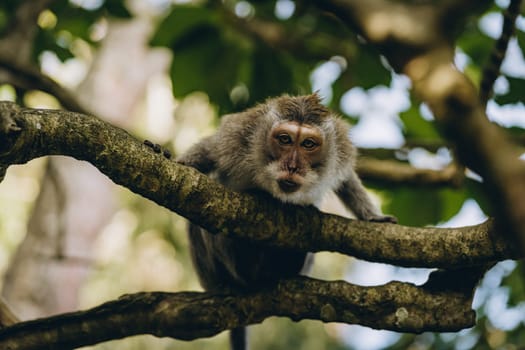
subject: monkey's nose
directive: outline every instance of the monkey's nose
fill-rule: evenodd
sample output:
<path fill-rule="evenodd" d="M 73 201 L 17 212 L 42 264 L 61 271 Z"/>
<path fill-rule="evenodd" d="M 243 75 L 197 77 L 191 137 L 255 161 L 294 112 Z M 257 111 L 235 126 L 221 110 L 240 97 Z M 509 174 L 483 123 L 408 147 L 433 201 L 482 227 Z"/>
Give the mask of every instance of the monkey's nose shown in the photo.
<path fill-rule="evenodd" d="M 291 193 L 297 191 L 300 186 L 299 184 L 291 180 L 287 179 L 280 179 L 282 180 L 278 180 L 278 184 L 281 190 L 286 193 Z"/>

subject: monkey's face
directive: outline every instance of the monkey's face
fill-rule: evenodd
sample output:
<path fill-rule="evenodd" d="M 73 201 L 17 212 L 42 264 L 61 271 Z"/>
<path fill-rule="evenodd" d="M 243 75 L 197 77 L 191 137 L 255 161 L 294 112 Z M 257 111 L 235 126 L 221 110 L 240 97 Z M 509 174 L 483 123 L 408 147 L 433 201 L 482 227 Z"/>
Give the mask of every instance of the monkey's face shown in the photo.
<path fill-rule="evenodd" d="M 311 188 L 319 182 L 318 176 L 316 169 L 323 163 L 323 155 L 324 137 L 322 131 L 317 127 L 292 121 L 286 121 L 275 124 L 268 135 L 269 155 L 270 161 L 266 169 L 269 173 L 269 191 L 276 197 L 284 201 L 300 204 L 311 204 L 312 200 L 309 192 Z"/>

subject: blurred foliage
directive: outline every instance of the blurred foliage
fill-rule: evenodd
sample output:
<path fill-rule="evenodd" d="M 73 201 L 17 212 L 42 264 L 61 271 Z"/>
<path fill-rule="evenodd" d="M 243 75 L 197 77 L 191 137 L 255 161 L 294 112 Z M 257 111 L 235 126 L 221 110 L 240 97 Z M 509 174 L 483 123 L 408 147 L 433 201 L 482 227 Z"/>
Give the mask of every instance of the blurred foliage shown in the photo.
<path fill-rule="evenodd" d="M 35 41 L 34 50 L 34 54 L 35 58 L 44 51 L 48 50 L 53 52 L 63 61 L 75 57 L 73 45 L 75 39 L 80 39 L 95 45 L 95 42 L 91 36 L 93 27 L 98 21 L 109 18 L 120 18 L 122 19 L 131 18 L 131 15 L 122 1 L 118 0 L 109 0 L 101 1 L 94 7 L 87 8 L 79 6 L 68 0 L 60 0 L 52 2 L 50 9 L 56 17 L 56 24 L 45 28 L 41 28 Z"/>
<path fill-rule="evenodd" d="M 341 113 L 341 100 L 346 92 L 357 86 L 367 89 L 391 85 L 392 73 L 382 57 L 336 19 L 311 6 L 309 2 L 277 1 L 246 1 L 226 0 L 221 2 L 201 0 L 179 5 L 172 5 L 156 22 L 150 44 L 165 47 L 173 52 L 170 74 L 174 96 L 180 100 L 195 91 L 204 91 L 222 114 L 241 110 L 268 97 L 284 93 L 297 94 L 310 92 L 315 88 L 311 74 L 325 62 L 336 62 L 339 71 L 321 93 L 327 95 L 330 106 Z M 483 194 L 480 183 L 474 177 L 466 180 L 460 188 L 393 187 L 375 183 L 366 184 L 379 191 L 384 200 L 384 210 L 397 216 L 402 224 L 415 226 L 434 225 L 447 221 L 458 213 L 467 199 L 473 198 L 488 216 L 496 203 L 490 203 Z M 39 29 L 34 48 L 35 60 L 45 51 L 52 52 L 63 61 L 75 57 L 75 41 L 81 40 L 96 48 L 98 40 L 92 33 L 97 24 L 112 18 L 125 19 L 132 16 L 124 1 L 116 0 L 85 2 L 97 5 L 90 7 L 77 6 L 80 1 L 57 0 L 53 2 L 50 10 L 57 20 Z M 479 321 L 473 329 L 454 334 L 400 335 L 398 342 L 384 349 L 516 349 L 525 342 L 525 321 L 518 322 L 512 329 L 498 329 L 491 324 L 490 314 L 481 305 L 478 309 Z M 330 326 L 317 322 L 302 322 L 293 325 L 289 320 L 271 319 L 251 332 L 258 349 L 350 349 L 341 339 L 346 336 L 330 331 L 320 337 Z M 141 248 L 140 237 L 146 234 L 169 243 L 173 248 L 171 254 L 182 261 L 182 271 L 189 269 L 186 242 L 177 232 L 182 230 L 183 222 L 158 210 L 156 205 L 127 197 L 126 206 L 138 222 L 133 231 L 134 244 Z M 471 19 L 457 40 L 457 49 L 467 57 L 465 72 L 477 85 L 495 41 L 481 30 L 477 19 Z M 431 116 L 422 117 L 420 101 L 411 96 L 411 108 L 399 113 L 399 124 L 406 142 L 430 142 L 447 148 Z M 179 349 L 218 348 L 226 346 L 226 337 L 222 335 L 211 340 L 207 339 L 190 343 L 139 337 L 98 345 L 96 349 Z M 514 270 L 499 281 L 489 291 L 507 290 L 508 294 L 507 310 L 522 307 L 525 296 L 524 266 L 521 261 Z M 500 105 L 525 103 L 525 75 L 516 76 L 503 72 L 501 78 L 508 83 L 508 89 L 495 96 L 495 102 Z M 113 266 L 97 277 L 104 283 L 126 276 L 124 285 L 107 293 L 129 292 L 142 286 L 133 283 L 133 276 L 124 274 L 122 266 Z M 14 0 L 5 0 L 0 3 L 0 35 L 7 30 L 18 2 Z M 522 28 L 517 31 L 517 41 L 520 53 L 525 54 L 525 33 Z M 276 11 L 277 3 L 293 6 L 287 15 Z M 525 132 L 519 125 L 509 129 L 513 136 L 523 137 Z M 194 286 L 183 275 L 179 281 L 177 287 Z M 501 13 L 501 9 L 495 5 L 486 13 Z M 391 151 L 390 156 L 405 162 L 409 161 Z M 361 116 L 345 116 L 350 121 L 359 122 Z M 267 28 L 258 32 L 252 28 Z"/>
<path fill-rule="evenodd" d="M 287 93 L 297 94 L 311 92 L 309 74 L 314 66 L 319 63 L 316 45 L 319 36 L 310 34 L 321 32 L 332 37 L 342 33 L 334 30 L 337 25 L 316 10 L 306 9 L 300 16 L 293 16 L 284 22 L 276 19 L 274 6 L 268 6 L 268 2 L 254 3 L 247 5 L 256 16 L 277 26 L 281 29 L 284 36 L 290 35 L 285 31 L 299 29 L 304 35 L 295 34 L 276 40 L 284 45 L 289 45 L 289 50 L 252 33 L 251 25 L 259 27 L 261 31 L 265 30 L 266 23 L 261 21 L 250 23 L 251 14 L 244 18 L 232 18 L 234 9 L 239 2 L 230 4 L 232 8 L 218 9 L 212 3 L 201 6 L 191 5 L 173 6 L 171 11 L 160 24 L 152 40 L 152 45 L 166 46 L 172 49 L 174 53 L 171 69 L 174 96 L 180 98 L 193 91 L 204 90 L 210 97 L 211 101 L 219 106 L 222 113 L 237 111 L 271 96 Z M 350 57 L 342 57 L 343 61 L 353 60 L 355 70 L 345 69 L 340 80 L 345 82 L 344 92 L 355 85 L 369 87 L 389 83 L 391 75 L 372 48 L 363 46 Z M 310 46 L 311 50 L 295 51 L 299 45 Z M 326 61 L 339 52 L 325 54 Z"/>

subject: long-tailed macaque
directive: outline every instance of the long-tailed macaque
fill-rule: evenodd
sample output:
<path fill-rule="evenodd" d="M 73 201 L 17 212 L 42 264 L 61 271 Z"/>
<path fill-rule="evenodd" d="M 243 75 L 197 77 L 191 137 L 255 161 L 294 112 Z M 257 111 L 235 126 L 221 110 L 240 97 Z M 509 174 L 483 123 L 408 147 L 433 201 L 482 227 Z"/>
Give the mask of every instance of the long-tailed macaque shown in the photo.
<path fill-rule="evenodd" d="M 326 192 L 334 190 L 346 207 L 352 211 L 359 220 L 381 222 L 395 222 L 395 217 L 382 215 L 372 203 L 355 171 L 356 150 L 349 139 L 349 126 L 322 105 L 317 94 L 295 97 L 286 95 L 271 99 L 243 112 L 224 116 L 219 129 L 215 134 L 202 140 L 177 159 L 179 163 L 193 167 L 205 174 L 209 174 L 225 186 L 236 191 L 258 190 L 267 192 L 278 200 L 299 205 L 318 205 Z M 210 234 L 196 224 L 190 224 L 189 233 L 193 261 L 202 285 L 208 291 L 220 290 L 251 291 L 274 284 L 280 279 L 297 275 L 303 268 L 307 254 L 303 252 L 273 247 L 245 240 Z M 246 337 L 244 327 L 232 330 L 232 350 L 246 349 Z"/>

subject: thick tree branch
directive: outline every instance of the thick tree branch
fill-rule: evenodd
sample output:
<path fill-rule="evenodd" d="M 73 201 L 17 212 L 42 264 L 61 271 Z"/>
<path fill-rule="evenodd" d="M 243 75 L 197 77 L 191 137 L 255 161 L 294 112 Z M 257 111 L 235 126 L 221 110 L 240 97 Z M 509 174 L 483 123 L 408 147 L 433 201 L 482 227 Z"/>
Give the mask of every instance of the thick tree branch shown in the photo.
<path fill-rule="evenodd" d="M 361 287 L 341 281 L 327 282 L 301 277 L 282 281 L 274 288 L 247 295 L 235 295 L 192 292 L 168 293 L 141 293 L 128 295 L 86 311 L 71 313 L 34 321 L 24 322 L 0 331 L 0 349 L 23 350 L 68 348 L 89 345 L 112 339 L 117 339 L 138 334 L 150 334 L 161 337 L 167 336 L 187 340 L 212 336 L 224 330 L 239 326 L 258 323 L 271 316 L 284 316 L 296 321 L 304 319 L 313 319 L 329 322 L 359 323 L 373 328 L 418 333 L 425 331 L 455 331 L 475 325 L 475 314 L 470 308 L 472 289 L 466 293 L 448 291 L 444 292 L 407 283 L 393 282 L 377 287 Z"/>
<path fill-rule="evenodd" d="M 404 266 L 435 267 L 448 267 L 483 264 L 487 262 L 520 256 L 513 249 L 513 245 L 505 241 L 501 234 L 497 234 L 491 221 L 475 226 L 450 229 L 436 228 L 414 228 L 397 225 L 362 222 L 322 213 L 312 207 L 301 207 L 283 204 L 263 194 L 255 195 L 232 192 L 191 168 L 184 167 L 157 154 L 122 130 L 112 126 L 94 117 L 65 111 L 30 109 L 23 109 L 10 102 L 2 102 L 0 106 L 0 119 L 11 119 L 20 130 L 0 134 L 0 169 L 5 169 L 12 164 L 19 164 L 44 155 L 66 155 L 90 162 L 115 182 L 199 224 L 211 232 L 244 237 L 279 246 L 310 251 L 335 251 L 367 260 L 383 262 Z"/>
<path fill-rule="evenodd" d="M 354 0 L 332 0 L 328 1 L 318 1 L 318 5 L 329 9 L 362 35 L 372 44 L 379 48 L 395 69 L 406 74 L 412 81 L 415 94 L 428 104 L 446 136 L 456 148 L 460 161 L 483 177 L 487 192 L 494 205 L 495 215 L 502 232 L 519 241 L 521 250 L 525 252 L 525 167 L 525 163 L 518 158 L 520 150 L 507 139 L 506 135 L 491 123 L 486 117 L 483 104 L 474 85 L 460 72 L 453 65 L 454 50 L 452 43 L 455 35 L 466 17 L 487 7 L 491 2 L 474 0 L 414 3 L 382 0 L 361 1 Z"/>

